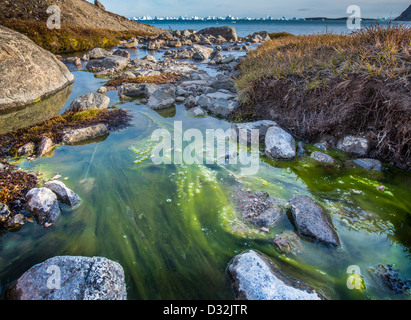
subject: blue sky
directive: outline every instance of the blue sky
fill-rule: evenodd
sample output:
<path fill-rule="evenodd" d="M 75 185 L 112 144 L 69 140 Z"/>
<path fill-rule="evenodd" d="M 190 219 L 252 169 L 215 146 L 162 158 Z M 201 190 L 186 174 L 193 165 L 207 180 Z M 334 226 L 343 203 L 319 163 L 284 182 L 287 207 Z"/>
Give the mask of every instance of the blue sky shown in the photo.
<path fill-rule="evenodd" d="M 288 18 L 297 17 L 313 17 L 317 16 L 336 17 L 348 16 L 346 10 L 349 5 L 358 5 L 361 10 L 362 17 L 396 17 L 410 5 L 410 0 L 295 0 L 208 0 L 204 1 L 186 0 L 100 0 L 107 10 L 127 17 L 148 15 L 155 16 L 178 16 L 182 15 L 195 16 L 226 16 L 229 14 L 236 16 L 263 17 L 269 15 L 275 18 L 280 18 L 284 16 Z"/>

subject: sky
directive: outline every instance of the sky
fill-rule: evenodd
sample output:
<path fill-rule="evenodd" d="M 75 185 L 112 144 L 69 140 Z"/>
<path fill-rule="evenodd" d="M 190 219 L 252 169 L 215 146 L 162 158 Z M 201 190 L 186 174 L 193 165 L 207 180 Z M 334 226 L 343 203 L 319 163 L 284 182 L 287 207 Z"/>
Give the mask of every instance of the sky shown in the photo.
<path fill-rule="evenodd" d="M 269 15 L 274 18 L 280 18 L 284 16 L 287 18 L 324 17 L 334 18 L 338 17 L 351 16 L 347 12 L 347 7 L 351 5 L 357 5 L 361 10 L 361 17 L 366 18 L 390 17 L 394 18 L 400 15 L 410 4 L 410 0 L 208 0 L 204 1 L 188 0 L 100 0 L 107 10 L 127 17 L 140 16 L 145 16 L 149 15 L 153 17 L 177 16 L 177 17 L 186 15 L 190 16 L 224 16 L 231 15 L 239 17 L 265 17 Z M 86 0 L 93 3 L 93 0 Z"/>

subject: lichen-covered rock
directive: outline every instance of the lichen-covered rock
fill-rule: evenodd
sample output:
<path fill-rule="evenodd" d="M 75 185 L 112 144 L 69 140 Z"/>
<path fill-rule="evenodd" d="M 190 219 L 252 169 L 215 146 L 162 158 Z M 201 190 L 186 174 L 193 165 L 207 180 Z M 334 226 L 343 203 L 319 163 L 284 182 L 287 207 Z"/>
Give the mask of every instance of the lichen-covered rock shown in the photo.
<path fill-rule="evenodd" d="M 3 224 L 4 228 L 10 231 L 17 231 L 26 223 L 27 219 L 23 214 L 15 214 L 15 215 L 11 217 Z"/>
<path fill-rule="evenodd" d="M 28 38 L 22 34 L 4 27 L 0 25 L 0 111 L 31 104 L 41 98 L 57 92 L 74 82 L 74 76 L 68 69 L 65 64 L 58 60 L 56 56 L 38 46 Z"/>
<path fill-rule="evenodd" d="M 232 286 L 235 294 L 235 298 L 239 300 L 320 300 L 325 298 L 321 294 L 308 285 L 298 280 L 283 275 L 273 264 L 268 258 L 252 250 L 248 250 L 234 257 L 227 268 L 227 273 L 232 283 Z"/>
<path fill-rule="evenodd" d="M 7 288 L 6 295 L 6 300 L 126 300 L 127 296 L 124 273 L 124 271 L 120 264 L 103 257 L 62 256 L 58 256 L 49 259 L 41 263 L 34 266 L 27 271 L 16 281 Z"/>
<path fill-rule="evenodd" d="M 0 224 L 2 224 L 7 221 L 10 216 L 10 211 L 7 205 L 3 203 L 0 203 Z"/>
<path fill-rule="evenodd" d="M 27 203 L 26 205 L 27 211 L 31 213 L 36 220 L 37 223 L 45 227 L 49 226 L 55 222 L 60 216 L 61 211 L 58 202 L 57 197 L 50 189 L 42 187 L 43 188 L 36 188 L 32 189 L 27 193 L 26 197 Z"/>
<path fill-rule="evenodd" d="M 80 197 L 73 191 L 67 187 L 66 186 L 63 182 L 57 180 L 53 180 L 45 183 L 44 186 L 45 187 L 49 189 L 55 193 L 59 201 L 72 207 L 76 205 L 80 202 Z"/>
<path fill-rule="evenodd" d="M 298 195 L 292 198 L 289 202 L 294 223 L 300 235 L 309 239 L 317 241 L 332 246 L 340 246 L 340 241 L 332 223 L 331 219 L 322 207 L 306 196 Z"/>
<path fill-rule="evenodd" d="M 30 155 L 34 153 L 36 145 L 32 142 L 29 142 L 25 144 L 17 149 L 17 155 L 21 156 Z"/>

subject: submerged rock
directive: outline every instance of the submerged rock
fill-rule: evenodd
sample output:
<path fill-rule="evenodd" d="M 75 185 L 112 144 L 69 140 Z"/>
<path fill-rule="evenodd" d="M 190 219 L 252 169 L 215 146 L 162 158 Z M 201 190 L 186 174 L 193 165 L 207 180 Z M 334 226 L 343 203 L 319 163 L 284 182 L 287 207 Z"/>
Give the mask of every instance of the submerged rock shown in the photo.
<path fill-rule="evenodd" d="M 99 109 L 105 109 L 109 106 L 110 100 L 110 98 L 99 93 L 88 93 L 82 95 L 74 100 L 68 107 L 68 111 L 73 110 L 80 109 L 78 110 Z"/>
<path fill-rule="evenodd" d="M 382 288 L 386 288 L 398 294 L 411 294 L 410 287 L 411 289 L 411 281 L 401 278 L 398 272 L 400 270 L 394 270 L 392 265 L 384 265 L 380 264 L 375 267 L 372 267 L 368 270 L 372 278 L 377 285 Z"/>
<path fill-rule="evenodd" d="M 26 207 L 28 212 L 30 212 L 36 220 L 38 224 L 46 227 L 54 223 L 59 217 L 61 212 L 59 206 L 58 202 L 57 197 L 50 189 L 42 187 L 43 188 L 36 188 L 32 189 L 28 192 L 26 196 L 27 202 Z"/>
<path fill-rule="evenodd" d="M 332 223 L 331 219 L 322 207 L 306 196 L 299 195 L 295 196 L 289 201 L 292 215 L 295 225 L 300 235 L 309 239 L 317 241 L 332 246 L 340 246 L 340 241 Z"/>
<path fill-rule="evenodd" d="M 63 182 L 57 180 L 53 180 L 45 183 L 44 186 L 52 191 L 56 194 L 57 198 L 59 201 L 72 207 L 76 205 L 80 202 L 80 198 L 77 194 L 67 187 L 66 186 Z"/>
<path fill-rule="evenodd" d="M 270 227 L 274 225 L 279 218 L 284 212 L 284 210 L 277 199 L 270 197 L 268 193 L 260 191 L 254 194 L 250 193 L 243 189 L 238 188 L 238 189 L 234 191 L 233 196 L 237 209 L 240 213 L 244 220 L 250 223 L 259 227 Z"/>
<path fill-rule="evenodd" d="M 278 160 L 289 159 L 293 159 L 296 155 L 296 144 L 294 138 L 288 133 L 279 127 L 273 126 L 268 128 L 265 137 L 265 151 L 266 155 L 274 159 Z"/>
<path fill-rule="evenodd" d="M 277 247 L 282 253 L 290 253 L 294 254 L 302 252 L 302 245 L 300 239 L 296 233 L 288 230 L 284 230 L 281 234 L 276 236 L 274 240 L 274 243 Z"/>
<path fill-rule="evenodd" d="M 8 287 L 5 295 L 7 300 L 127 300 L 127 295 L 125 281 L 124 271 L 120 264 L 103 257 L 62 256 L 58 256 L 49 259 L 41 263 L 34 266 L 27 271 L 16 281 Z"/>
<path fill-rule="evenodd" d="M 364 169 L 369 170 L 381 171 L 382 169 L 382 164 L 379 160 L 375 159 L 363 158 L 361 159 L 349 160 L 347 164 L 351 167 L 355 167 Z"/>
<path fill-rule="evenodd" d="M 241 300 L 319 300 L 324 299 L 322 295 L 311 287 L 299 280 L 284 276 L 268 258 L 252 250 L 248 250 L 234 257 L 228 266 L 227 271 L 228 276 L 231 280 L 236 299 Z"/>
<path fill-rule="evenodd" d="M 3 224 L 4 228 L 10 231 L 18 231 L 26 222 L 27 218 L 22 214 L 16 214 L 10 218 Z"/>
<path fill-rule="evenodd" d="M 63 142 L 67 144 L 72 144 L 96 138 L 105 135 L 109 133 L 109 131 L 106 125 L 104 124 L 99 124 L 89 127 L 65 131 L 63 137 Z"/>

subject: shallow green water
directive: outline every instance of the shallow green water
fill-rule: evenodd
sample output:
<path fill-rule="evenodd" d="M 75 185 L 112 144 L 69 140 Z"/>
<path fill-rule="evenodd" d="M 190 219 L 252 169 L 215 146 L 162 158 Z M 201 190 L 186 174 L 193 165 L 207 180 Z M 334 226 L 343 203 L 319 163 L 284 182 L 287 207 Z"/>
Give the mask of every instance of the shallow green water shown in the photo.
<path fill-rule="evenodd" d="M 382 290 L 373 283 L 367 272 L 368 267 L 378 264 L 394 264 L 404 278 L 411 278 L 410 254 L 411 240 L 411 176 L 407 173 L 395 170 L 386 170 L 377 175 L 347 169 L 318 167 L 308 159 L 274 163 L 261 153 L 258 174 L 254 176 L 240 176 L 239 166 L 172 164 L 155 165 L 150 158 L 150 136 L 156 128 L 172 129 L 175 121 L 182 121 L 183 129 L 195 128 L 203 132 L 207 129 L 230 129 L 230 123 L 212 117 L 194 118 L 188 116 L 183 106 L 177 106 L 176 110 L 162 115 L 132 102 L 118 105 L 133 113 L 133 126 L 121 131 L 112 133 L 103 141 L 79 146 L 61 146 L 55 150 L 54 156 L 20 163 L 21 166 L 41 173 L 45 179 L 61 173 L 67 185 L 80 195 L 83 204 L 74 210 L 64 206 L 62 216 L 52 227 L 45 229 L 31 222 L 15 233 L 6 233 L 0 236 L 0 291 L 35 264 L 57 255 L 103 256 L 119 262 L 124 267 L 129 299 L 232 299 L 233 295 L 225 272 L 227 265 L 233 256 L 247 249 L 259 250 L 271 258 L 283 271 L 319 288 L 331 299 L 408 299 L 409 297 Z M 244 224 L 233 211 L 229 193 L 240 183 L 254 191 L 263 190 L 286 201 L 296 194 L 308 195 L 328 209 L 342 243 L 342 249 L 329 249 L 319 244 L 303 241 L 303 253 L 296 256 L 281 255 L 272 244 L 275 235 L 286 229 L 294 229 L 287 216 L 283 215 L 276 226 L 265 234 L 253 226 Z M 94 91 L 102 82 L 88 73 L 77 72 L 71 100 L 82 92 Z M 358 265 L 365 280 L 366 290 L 351 290 L 346 287 L 347 269 L 351 265 Z M 117 92 L 109 92 L 112 105 L 118 102 Z M 385 185 L 385 191 L 377 190 L 378 185 Z M 337 152 L 333 155 L 338 158 L 345 157 Z"/>

